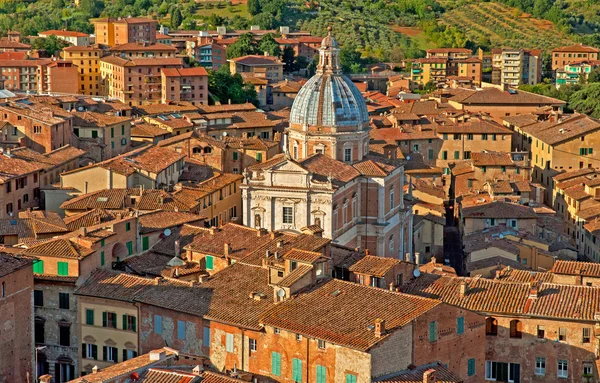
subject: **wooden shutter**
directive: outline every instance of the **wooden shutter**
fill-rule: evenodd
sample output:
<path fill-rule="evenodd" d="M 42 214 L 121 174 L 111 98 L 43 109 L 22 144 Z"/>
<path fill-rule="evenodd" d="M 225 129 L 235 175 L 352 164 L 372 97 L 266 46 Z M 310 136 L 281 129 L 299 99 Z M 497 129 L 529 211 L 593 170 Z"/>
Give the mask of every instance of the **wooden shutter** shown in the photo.
<path fill-rule="evenodd" d="M 102 324 L 103 322 L 102 326 L 104 327 L 107 327 L 107 312 L 103 312 L 102 315 Z"/>
<path fill-rule="evenodd" d="M 82 343 L 82 358 L 87 358 L 87 351 L 86 344 L 84 343 Z"/>
<path fill-rule="evenodd" d="M 127 330 L 127 316 L 128 315 L 124 314 L 122 316 L 122 325 L 123 330 Z"/>

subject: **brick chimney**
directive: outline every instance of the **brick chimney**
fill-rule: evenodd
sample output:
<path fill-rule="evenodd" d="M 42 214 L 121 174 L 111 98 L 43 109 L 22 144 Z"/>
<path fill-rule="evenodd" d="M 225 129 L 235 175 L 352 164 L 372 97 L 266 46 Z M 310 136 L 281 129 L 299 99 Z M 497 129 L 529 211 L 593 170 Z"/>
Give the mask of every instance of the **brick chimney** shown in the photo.
<path fill-rule="evenodd" d="M 466 281 L 462 280 L 464 281 L 460 281 L 459 288 L 459 295 L 462 299 L 463 298 L 465 297 L 468 290 L 468 287 Z"/>
<path fill-rule="evenodd" d="M 434 369 L 430 369 L 426 371 L 425 371 L 423 375 L 423 383 L 435 383 L 436 381 L 435 371 Z"/>
<path fill-rule="evenodd" d="M 575 271 L 576 276 L 575 283 L 577 285 L 583 285 L 583 280 L 582 269 L 578 268 Z"/>
<path fill-rule="evenodd" d="M 537 299 L 538 297 L 538 287 L 537 283 L 530 283 L 530 286 L 529 299 Z"/>
<path fill-rule="evenodd" d="M 371 255 L 369 253 L 369 249 L 365 249 L 365 255 L 368 255 L 366 256 Z"/>
<path fill-rule="evenodd" d="M 224 243 L 224 256 L 227 257 L 229 256 L 231 251 L 231 247 L 230 243 Z"/>
<path fill-rule="evenodd" d="M 376 338 L 380 338 L 384 333 L 385 335 L 385 320 L 379 318 L 375 320 L 375 329 L 374 329 Z"/>

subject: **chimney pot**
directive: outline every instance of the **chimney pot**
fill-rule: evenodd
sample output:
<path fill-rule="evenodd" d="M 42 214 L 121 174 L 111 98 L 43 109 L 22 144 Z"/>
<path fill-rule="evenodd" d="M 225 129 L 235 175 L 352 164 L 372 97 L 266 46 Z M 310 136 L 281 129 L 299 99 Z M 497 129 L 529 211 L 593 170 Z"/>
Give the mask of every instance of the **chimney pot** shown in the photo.
<path fill-rule="evenodd" d="M 226 257 L 230 255 L 231 247 L 230 243 L 225 243 L 224 246 L 224 254 Z"/>
<path fill-rule="evenodd" d="M 365 255 L 368 255 L 366 256 L 370 255 L 369 250 L 370 249 L 365 249 Z"/>
<path fill-rule="evenodd" d="M 435 383 L 436 381 L 435 371 L 434 369 L 430 369 L 426 371 L 425 371 L 423 375 L 423 383 Z"/>
<path fill-rule="evenodd" d="M 99 370 L 97 365 L 95 365 L 92 369 L 92 374 L 96 374 Z"/>
<path fill-rule="evenodd" d="M 385 334 L 385 320 L 379 318 L 375 320 L 375 335 L 378 339 L 379 338 L 384 334 Z"/>
<path fill-rule="evenodd" d="M 466 295 L 468 289 L 466 281 L 461 281 L 459 287 L 459 294 L 461 298 L 464 298 Z"/>

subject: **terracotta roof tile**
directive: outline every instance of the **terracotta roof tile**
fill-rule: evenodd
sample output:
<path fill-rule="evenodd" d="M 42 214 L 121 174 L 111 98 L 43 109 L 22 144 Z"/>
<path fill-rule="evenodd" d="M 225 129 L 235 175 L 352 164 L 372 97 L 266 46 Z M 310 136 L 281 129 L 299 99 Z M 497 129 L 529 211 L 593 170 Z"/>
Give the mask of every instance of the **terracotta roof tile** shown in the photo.
<path fill-rule="evenodd" d="M 502 152 L 486 151 L 481 152 L 476 152 L 472 153 L 472 159 L 473 165 L 478 166 L 514 166 L 515 164 L 512 159 L 510 153 Z"/>
<path fill-rule="evenodd" d="M 379 342 L 387 338 L 392 331 L 402 327 L 441 303 L 436 300 L 423 298 L 338 280 L 332 280 L 307 293 L 280 303 L 261 316 L 261 323 L 358 350 L 366 351 Z M 377 318 L 384 319 L 388 333 L 376 338 L 373 328 Z"/>
<path fill-rule="evenodd" d="M 304 276 L 312 271 L 313 267 L 312 265 L 300 265 L 288 274 L 276 284 L 279 286 L 284 287 L 290 287 Z"/>
<path fill-rule="evenodd" d="M 177 50 L 175 47 L 168 45 L 160 43 L 148 44 L 142 44 L 135 42 L 131 43 L 128 43 L 114 46 L 110 48 L 110 51 L 116 52 L 135 51 L 142 51 L 146 52 L 163 51 L 176 52 Z"/>
<path fill-rule="evenodd" d="M 580 275 L 590 277 L 600 277 L 600 264 L 591 262 L 568 261 L 564 260 L 557 260 L 550 271 L 555 274 Z"/>
<path fill-rule="evenodd" d="M 3 277 L 7 275 L 17 271 L 32 264 L 33 264 L 34 260 L 32 258 L 28 257 L 17 256 L 12 254 L 8 254 L 0 251 L 0 277 Z"/>
<path fill-rule="evenodd" d="M 433 371 L 433 379 L 425 381 L 428 383 L 464 383 L 463 379 L 456 375 L 440 363 L 435 363 L 433 364 L 423 365 L 415 368 L 388 375 L 383 377 L 379 377 L 373 380 L 374 382 L 383 383 L 423 383 L 425 380 L 424 373 Z"/>
<path fill-rule="evenodd" d="M 199 376 L 191 373 L 169 369 L 170 370 L 163 370 L 156 368 L 151 368 L 141 374 L 138 382 L 141 383 L 197 383 L 204 380 Z"/>
<path fill-rule="evenodd" d="M 50 256 L 62 258 L 81 259 L 95 252 L 90 248 L 85 247 L 80 244 L 65 238 L 56 238 L 28 248 L 22 253 L 32 256 Z"/>
<path fill-rule="evenodd" d="M 349 267 L 349 270 L 354 273 L 363 274 L 373 275 L 378 277 L 382 277 L 391 269 L 395 266 L 401 263 L 398 259 L 367 255 L 353 265 Z"/>
<path fill-rule="evenodd" d="M 497 279 L 512 282 L 517 282 L 528 283 L 533 281 L 538 282 L 553 282 L 553 274 L 549 272 L 537 272 L 530 270 L 516 269 L 512 267 L 506 267 L 500 271 L 496 278 Z"/>
<path fill-rule="evenodd" d="M 312 264 L 318 260 L 325 257 L 322 252 L 317 252 L 305 250 L 296 249 L 294 248 L 288 252 L 283 255 L 283 258 L 286 259 Z"/>
<path fill-rule="evenodd" d="M 506 218 L 530 218 L 535 219 L 537 216 L 533 209 L 529 207 L 517 204 L 500 201 L 495 201 L 462 208 L 461 216 L 469 218 L 497 218 L 501 219 Z"/>
<path fill-rule="evenodd" d="M 596 53 L 600 52 L 600 50 L 597 48 L 580 44 L 576 44 L 574 45 L 566 46 L 555 48 L 551 51 L 554 52 L 577 52 Z"/>
<path fill-rule="evenodd" d="M 450 98 L 450 101 L 454 101 L 466 105 L 483 105 L 487 104 L 512 105 L 563 105 L 567 102 L 549 97 L 515 89 L 510 91 L 504 91 L 494 87 L 477 90 L 463 90 L 455 96 Z"/>
<path fill-rule="evenodd" d="M 195 236 L 193 241 L 184 248 L 187 250 L 222 257 L 224 257 L 224 247 L 227 242 L 230 246 L 230 251 L 229 256 L 235 259 L 240 259 L 249 254 L 262 245 L 271 240 L 270 236 L 266 234 L 258 235 L 259 230 L 231 223 L 229 223 L 219 228 L 209 229 L 203 229 Z"/>
<path fill-rule="evenodd" d="M 140 228 L 140 233 L 145 233 L 152 232 L 186 224 L 203 223 L 204 217 L 194 214 L 170 211 L 157 211 L 155 212 L 147 213 L 139 216 L 138 221 Z"/>

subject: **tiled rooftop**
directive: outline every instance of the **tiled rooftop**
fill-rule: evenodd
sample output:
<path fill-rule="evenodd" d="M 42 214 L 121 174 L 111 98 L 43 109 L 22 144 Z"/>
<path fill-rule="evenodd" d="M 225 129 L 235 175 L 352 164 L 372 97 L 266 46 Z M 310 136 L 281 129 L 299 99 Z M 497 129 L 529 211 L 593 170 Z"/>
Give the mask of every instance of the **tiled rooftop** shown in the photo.
<path fill-rule="evenodd" d="M 379 277 L 383 277 L 387 272 L 395 266 L 401 263 L 398 259 L 367 255 L 353 265 L 349 267 L 349 270 L 354 273 L 371 275 Z"/>

